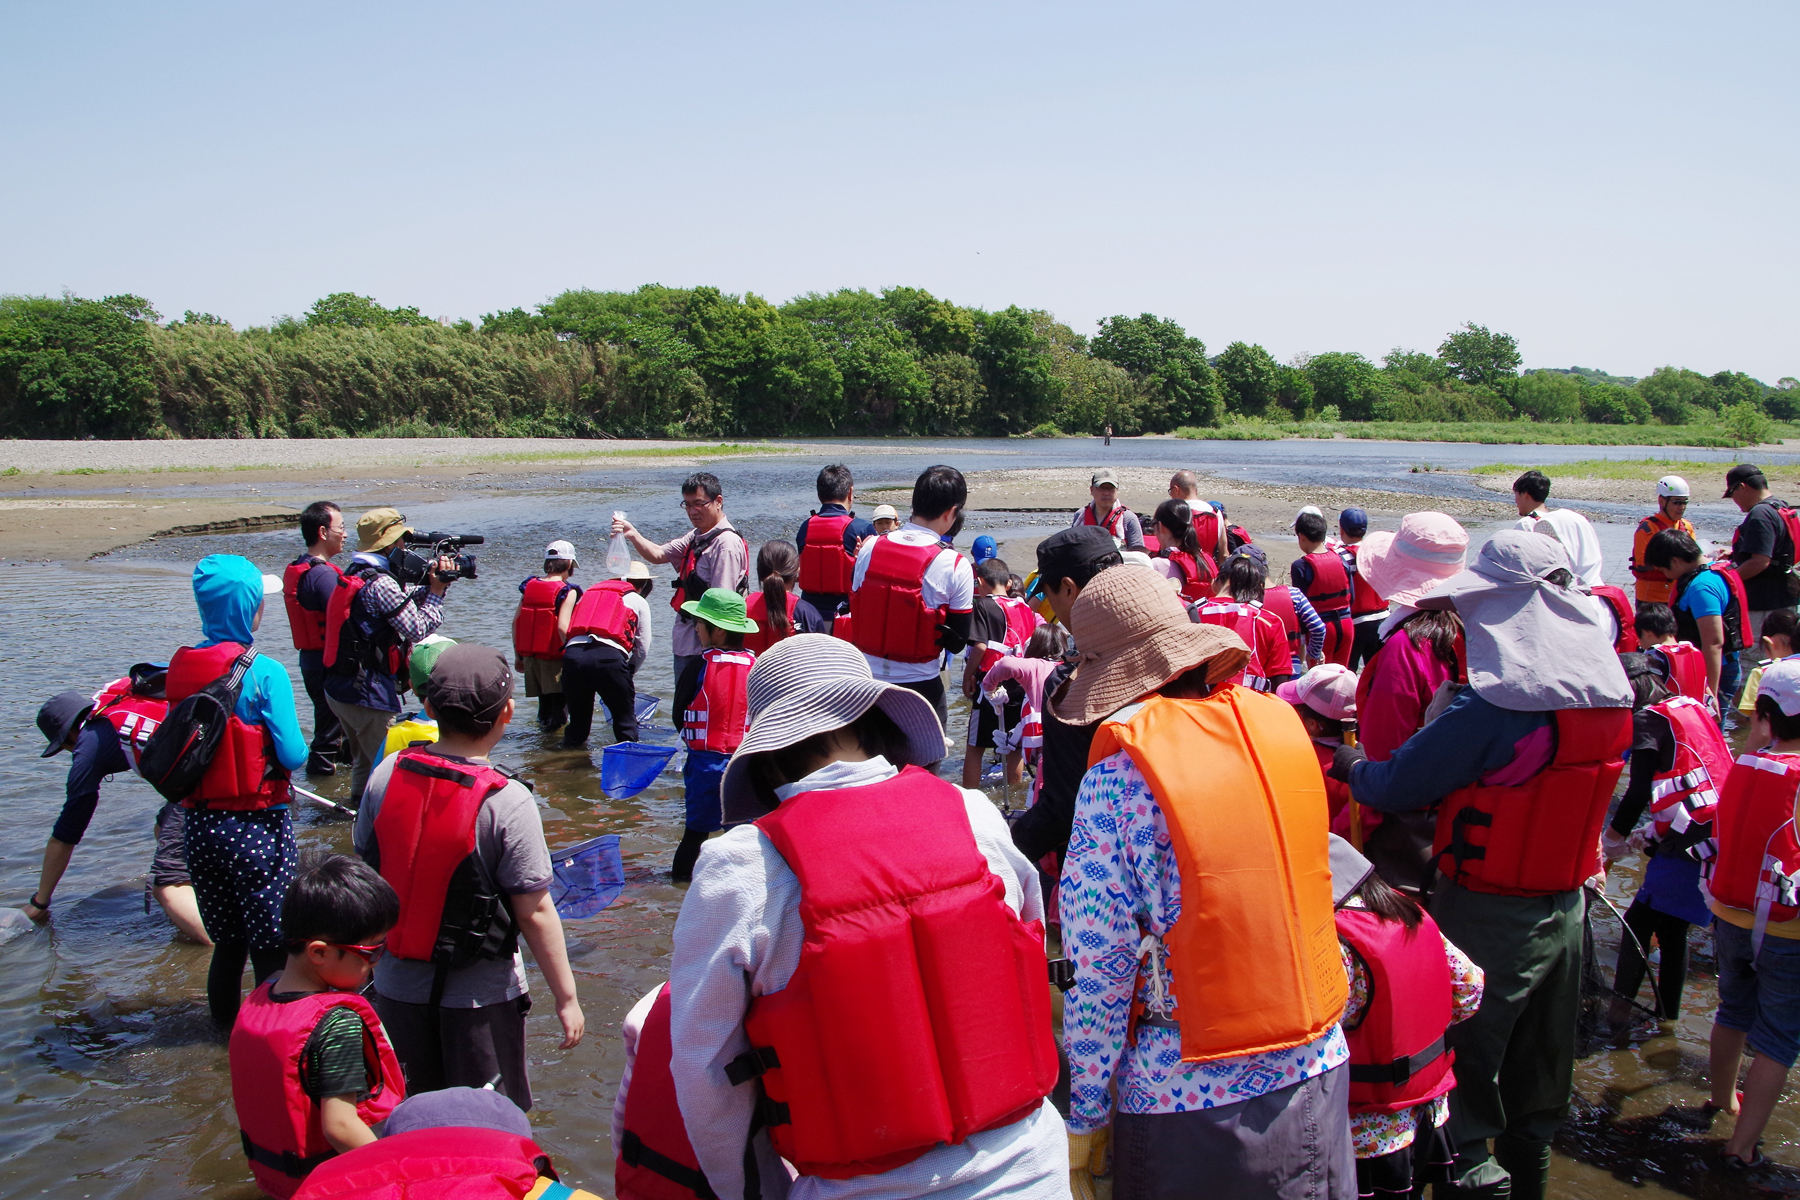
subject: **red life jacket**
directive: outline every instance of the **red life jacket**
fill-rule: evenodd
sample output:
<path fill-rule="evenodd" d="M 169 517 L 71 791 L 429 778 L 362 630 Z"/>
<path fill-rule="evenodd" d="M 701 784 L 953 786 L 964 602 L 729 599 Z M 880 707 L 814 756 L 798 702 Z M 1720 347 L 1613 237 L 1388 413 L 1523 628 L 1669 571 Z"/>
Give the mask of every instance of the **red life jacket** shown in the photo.
<path fill-rule="evenodd" d="M 1429 914 L 1423 914 L 1420 925 L 1410 932 L 1402 921 L 1387 921 L 1364 909 L 1341 908 L 1334 914 L 1338 937 L 1365 966 L 1370 987 L 1367 1002 L 1357 1024 L 1345 1028 L 1350 1054 L 1350 1109 L 1352 1113 L 1396 1113 L 1443 1095 L 1456 1086 L 1452 1068 L 1455 1053 L 1445 1047 L 1445 1033 L 1455 1016 L 1451 972 L 1441 933 Z"/>
<path fill-rule="evenodd" d="M 1081 511 L 1079 524 L 1085 526 L 1100 526 L 1116 539 L 1123 539 L 1123 520 L 1129 510 L 1123 505 L 1116 504 L 1106 520 L 1102 521 L 1097 518 L 1093 503 L 1090 501 Z"/>
<path fill-rule="evenodd" d="M 805 947 L 787 987 L 752 999 L 744 1026 L 753 1048 L 726 1068 L 733 1084 L 761 1076 L 763 1109 L 776 1150 L 803 1174 L 838 1179 L 885 1171 L 913 1161 L 942 1143 L 960 1144 L 971 1135 L 1017 1122 L 1036 1111 L 1057 1080 L 1041 923 L 1024 923 L 1004 900 L 1004 888 L 975 843 L 960 790 L 913 765 L 881 784 L 800 793 L 755 823 L 798 876 Z M 907 813 L 907 836 L 898 839 L 867 813 L 891 810 Z"/>
<path fill-rule="evenodd" d="M 1304 638 L 1290 588 L 1286 585 L 1273 585 L 1266 588 L 1262 603 L 1265 610 L 1276 616 L 1281 623 L 1289 654 L 1291 671 L 1293 662 L 1304 658 Z"/>
<path fill-rule="evenodd" d="M 139 755 L 150 735 L 167 715 L 169 704 L 167 699 L 140 694 L 132 689 L 133 680 L 128 676 L 114 681 L 93 696 L 94 709 L 87 720 L 106 720 L 114 727 L 120 748 L 135 772 Z"/>
<path fill-rule="evenodd" d="M 624 597 L 635 592 L 631 584 L 623 580 L 604 580 L 589 587 L 578 601 L 572 613 L 568 637 L 591 635 L 604 638 L 617 644 L 628 654 L 634 649 L 639 617 L 625 602 Z"/>
<path fill-rule="evenodd" d="M 922 599 L 922 583 L 927 570 L 944 548 L 938 541 L 922 547 L 899 541 L 890 534 L 877 537 L 860 585 L 849 594 L 853 622 L 850 639 L 864 654 L 897 662 L 922 663 L 935 661 L 939 652 L 937 628 L 947 620 L 948 606 L 926 607 Z"/>
<path fill-rule="evenodd" d="M 711 586 L 697 574 L 699 556 L 719 537 L 728 534 L 746 540 L 734 528 L 716 527 L 705 534 L 698 534 L 690 540 L 677 569 L 676 586 L 672 592 L 670 603 L 678 618 L 684 616 L 680 606 L 687 601 L 698 601 Z M 741 594 L 745 592 L 748 580 L 748 561 L 747 556 L 744 571 L 731 587 Z"/>
<path fill-rule="evenodd" d="M 514 618 L 512 634 L 515 653 L 522 657 L 551 660 L 560 660 L 564 641 L 556 626 L 563 590 L 571 585 L 565 581 L 538 577 L 526 581 L 522 589 L 520 604 Z"/>
<path fill-rule="evenodd" d="M 1755 945 L 1758 950 L 1768 921 L 1789 921 L 1800 915 L 1800 838 L 1796 838 L 1795 806 L 1800 790 L 1800 754 L 1746 754 L 1739 756 L 1726 779 L 1714 817 L 1714 835 L 1693 853 L 1702 860 L 1703 893 L 1718 904 L 1755 914 Z"/>
<path fill-rule="evenodd" d="M 748 724 L 747 678 L 756 657 L 750 650 L 704 649 L 700 689 L 682 715 L 680 735 L 689 749 L 729 754 L 741 744 Z"/>
<path fill-rule="evenodd" d="M 229 719 L 227 731 L 196 790 L 182 802 L 184 807 L 237 811 L 253 811 L 286 804 L 289 800 L 288 773 L 274 757 L 267 730 L 262 725 L 245 722 L 234 713 Z M 231 642 L 223 642 L 204 648 L 181 647 L 171 658 L 164 691 L 170 707 L 228 674 L 247 647 Z"/>
<path fill-rule="evenodd" d="M 808 517 L 805 542 L 799 549 L 799 586 L 804 592 L 843 595 L 851 590 L 855 560 L 843 547 L 843 533 L 854 518 L 852 514 L 819 515 L 815 513 Z"/>
<path fill-rule="evenodd" d="M 1202 501 L 1195 501 L 1190 506 L 1192 526 L 1195 532 L 1200 548 L 1209 555 L 1216 554 L 1221 530 L 1221 518 L 1212 506 Z"/>
<path fill-rule="evenodd" d="M 1352 589 L 1351 611 L 1353 618 L 1387 612 L 1387 605 L 1364 577 L 1358 565 L 1359 559 L 1358 554 L 1360 543 L 1343 544 L 1339 548 L 1341 555 L 1347 555 L 1347 564 L 1351 567 Z"/>
<path fill-rule="evenodd" d="M 1692 643 L 1681 641 L 1652 648 L 1662 655 L 1669 666 L 1669 680 L 1679 694 L 1698 700 L 1704 700 L 1707 684 L 1705 663 L 1702 650 Z"/>
<path fill-rule="evenodd" d="M 1145 533 L 1143 536 L 1144 548 L 1147 553 L 1154 557 L 1161 551 L 1162 547 L 1161 540 L 1155 536 Z"/>
<path fill-rule="evenodd" d="M 1554 711 L 1556 749 L 1550 764 L 1518 788 L 1470 784 L 1440 801 L 1433 852 L 1445 874 L 1472 891 L 1512 895 L 1545 895 L 1574 890 L 1600 869 L 1599 835 L 1631 736 L 1631 711 L 1627 708 L 1565 709 Z"/>
<path fill-rule="evenodd" d="M 556 1179 L 549 1156 L 530 1138 L 482 1127 L 435 1127 L 394 1134 L 327 1161 L 310 1175 L 294 1200 L 522 1200 L 544 1179 Z M 548 1200 L 560 1189 L 553 1187 L 542 1195 Z"/>
<path fill-rule="evenodd" d="M 376 568 L 364 566 L 339 575 L 338 585 L 327 604 L 322 655 L 324 665 L 341 674 L 355 674 L 359 667 L 366 666 L 399 678 L 406 655 L 397 638 L 389 634 L 377 636 L 381 644 L 360 646 L 360 653 L 367 661 L 358 663 L 358 644 L 363 640 L 355 627 L 354 612 L 357 598 L 372 575 L 383 573 Z M 379 622 L 381 629 L 388 629 L 386 622 Z"/>
<path fill-rule="evenodd" d="M 293 1196 L 300 1184 L 316 1167 L 336 1154 L 322 1132 L 320 1103 L 307 1095 L 301 1083 L 300 1068 L 310 1036 L 320 1020 L 333 1008 L 348 1007 L 364 1022 L 364 1062 L 369 1075 L 376 1081 L 369 1096 L 357 1104 L 357 1115 L 369 1126 L 384 1120 L 405 1096 L 404 1074 L 371 1003 L 356 993 L 327 991 L 277 1003 L 269 993 L 278 976 L 257 986 L 243 1003 L 229 1037 L 229 1054 L 233 1102 L 244 1149 L 259 1187 L 278 1199 Z"/>
<path fill-rule="evenodd" d="M 475 863 L 476 825 L 480 809 L 489 796 L 505 787 L 509 778 L 491 766 L 443 758 L 425 748 L 415 747 L 398 752 L 373 825 L 376 852 L 372 863 L 400 896 L 400 921 L 387 936 L 387 953 L 398 958 L 431 962 L 445 969 L 511 954 L 517 935 L 506 900 L 483 886 Z"/>
<path fill-rule="evenodd" d="M 1211 595 L 1211 584 L 1217 573 L 1217 567 L 1210 554 L 1203 549 L 1198 556 L 1170 548 L 1162 556 L 1175 565 L 1181 577 L 1180 595 L 1189 602 L 1205 599 Z"/>
<path fill-rule="evenodd" d="M 1351 592 L 1350 575 L 1345 563 L 1333 549 L 1325 548 L 1302 556 L 1303 560 L 1311 565 L 1313 574 L 1311 583 L 1303 590 L 1321 617 L 1328 620 L 1348 614 L 1351 610 Z"/>
<path fill-rule="evenodd" d="M 1029 639 L 1035 632 L 1039 622 L 1035 612 L 1026 601 L 1008 596 L 994 595 L 990 598 L 996 602 L 1007 622 L 1002 643 L 997 647 L 990 643 L 978 666 L 978 670 L 984 673 L 1004 657 L 1022 655 Z"/>
<path fill-rule="evenodd" d="M 1761 501 L 1773 505 L 1781 520 L 1783 529 L 1789 540 L 1785 555 L 1780 553 L 1783 548 L 1778 545 L 1774 548 L 1776 552 L 1770 556 L 1774 565 L 1791 569 L 1800 555 L 1800 511 L 1776 501 Z M 1735 556 L 1742 530 L 1741 523 L 1732 533 L 1732 551 Z"/>
<path fill-rule="evenodd" d="M 327 565 L 341 579 L 344 573 L 328 560 L 304 554 L 287 566 L 283 575 L 283 595 L 293 643 L 297 650 L 321 651 L 325 648 L 326 614 L 308 609 L 299 603 L 298 588 L 300 581 L 315 565 Z"/>
<path fill-rule="evenodd" d="M 1617 624 L 1618 632 L 1614 644 L 1615 653 L 1635 652 L 1640 648 L 1635 628 L 1635 605 L 1623 590 L 1615 585 L 1593 585 L 1590 590 L 1594 596 L 1603 600 L 1609 605 Z"/>
<path fill-rule="evenodd" d="M 757 632 L 745 634 L 744 647 L 755 654 L 764 653 L 769 647 L 798 631 L 794 626 L 794 615 L 799 598 L 792 590 L 787 595 L 785 608 L 788 627 L 785 631 L 778 628 L 769 618 L 766 596 L 760 591 L 749 594 L 746 604 L 747 617 L 757 625 Z"/>
<path fill-rule="evenodd" d="M 715 1197 L 691 1145 L 677 1101 L 671 1069 L 672 1048 L 670 987 L 664 984 L 646 1017 L 638 1037 L 625 1104 L 620 1145 L 616 1147 L 615 1174 L 616 1200 L 692 1200 Z"/>
<path fill-rule="evenodd" d="M 1698 700 L 1681 695 L 1649 707 L 1669 723 L 1676 751 L 1670 770 L 1658 774 L 1653 784 L 1650 811 L 1654 834 L 1658 839 L 1687 832 L 1691 826 L 1708 823 L 1713 819 L 1718 802 L 1718 789 L 1728 776 L 1733 761 L 1731 751 L 1708 707 Z"/>
<path fill-rule="evenodd" d="M 1726 583 L 1731 597 L 1721 615 L 1723 627 L 1722 653 L 1729 654 L 1750 648 L 1751 616 L 1744 584 L 1736 569 L 1725 563 L 1714 563 L 1700 569 L 1716 572 Z M 1687 589 L 1700 575 L 1697 571 L 1689 574 L 1676 584 L 1671 606 L 1675 611 L 1678 630 L 1691 635 L 1683 639 L 1699 644 L 1697 619 L 1679 605 Z"/>
<path fill-rule="evenodd" d="M 1201 623 L 1218 625 L 1235 631 L 1251 652 L 1241 672 L 1229 681 L 1261 692 L 1271 690 L 1271 677 L 1291 675 L 1292 665 L 1285 655 L 1285 640 L 1276 617 L 1259 606 L 1235 602 L 1223 596 L 1201 602 L 1193 608 L 1193 615 Z"/>

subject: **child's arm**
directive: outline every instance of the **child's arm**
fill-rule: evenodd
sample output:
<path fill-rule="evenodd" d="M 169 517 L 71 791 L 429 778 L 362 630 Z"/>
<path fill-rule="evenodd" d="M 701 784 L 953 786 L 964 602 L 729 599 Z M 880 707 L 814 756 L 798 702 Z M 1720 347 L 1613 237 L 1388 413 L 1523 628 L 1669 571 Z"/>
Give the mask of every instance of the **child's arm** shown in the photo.
<path fill-rule="evenodd" d="M 510 901 L 516 921 L 539 969 L 544 975 L 556 1006 L 555 1011 L 564 1033 L 560 1049 L 570 1049 L 580 1043 L 585 1033 L 585 1020 L 576 995 L 574 978 L 569 964 L 562 925 L 546 888 L 532 892 L 511 896 Z"/>
<path fill-rule="evenodd" d="M 557 630 L 559 640 L 566 640 L 571 625 L 573 610 L 581 594 L 581 588 L 571 584 L 566 589 L 557 613 Z"/>
<path fill-rule="evenodd" d="M 322 1132 L 333 1149 L 341 1154 L 378 1140 L 374 1132 L 358 1115 L 355 1093 L 322 1098 L 320 1111 Z"/>
<path fill-rule="evenodd" d="M 968 643 L 967 656 L 963 675 L 962 690 L 965 697 L 973 699 L 978 695 L 979 663 L 985 657 L 988 643 L 973 641 Z"/>

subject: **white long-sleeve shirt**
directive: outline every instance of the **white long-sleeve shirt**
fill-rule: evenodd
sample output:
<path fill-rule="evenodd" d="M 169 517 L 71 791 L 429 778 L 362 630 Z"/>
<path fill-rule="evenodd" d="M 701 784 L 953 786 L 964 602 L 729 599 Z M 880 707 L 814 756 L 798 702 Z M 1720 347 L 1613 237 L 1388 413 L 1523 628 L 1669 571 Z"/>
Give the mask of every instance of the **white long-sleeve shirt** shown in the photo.
<path fill-rule="evenodd" d="M 720 1200 L 739 1200 L 743 1193 L 743 1154 L 758 1090 L 751 1084 L 735 1087 L 725 1078 L 725 1065 L 750 1048 L 743 1021 L 753 998 L 784 989 L 798 965 L 804 939 L 798 879 L 771 842 L 754 826 L 746 823 L 705 844 L 675 927 L 671 980 L 674 1083 L 681 1112 L 701 1167 Z M 1069 1192 L 1065 1128 L 1047 1099 L 1034 1114 L 1010 1125 L 973 1136 L 958 1146 L 941 1146 L 894 1170 L 841 1181 L 802 1175 L 790 1183 L 764 1132 L 756 1138 L 762 1193 L 771 1200 L 787 1195 L 804 1200 L 883 1200 L 930 1196 L 946 1200 L 976 1200 L 999 1195 L 1066 1200 Z M 1043 906 L 1035 869 L 1012 844 L 1005 822 L 985 794 L 962 789 L 976 845 L 1004 885 L 1006 902 L 1026 921 L 1042 920 Z M 891 779 L 898 771 L 879 756 L 865 762 L 836 762 L 777 792 L 783 801 L 805 791 L 865 786 Z M 904 835 L 903 815 L 870 813 Z"/>

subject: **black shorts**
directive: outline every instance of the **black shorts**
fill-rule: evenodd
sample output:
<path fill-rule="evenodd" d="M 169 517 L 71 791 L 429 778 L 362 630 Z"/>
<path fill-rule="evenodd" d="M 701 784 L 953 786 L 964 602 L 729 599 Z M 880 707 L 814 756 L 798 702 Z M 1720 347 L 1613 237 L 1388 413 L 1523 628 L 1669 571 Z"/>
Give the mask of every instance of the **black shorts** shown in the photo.
<path fill-rule="evenodd" d="M 532 1107 L 525 1046 L 525 1025 L 531 1002 L 528 995 L 477 1008 L 439 1008 L 434 1019 L 430 1006 L 393 1000 L 375 993 L 372 1002 L 406 1075 L 408 1095 L 457 1086 L 481 1088 L 491 1083 L 526 1112 Z"/>
<path fill-rule="evenodd" d="M 974 701 L 967 745 L 987 749 L 1018 750 L 1024 694 L 1016 682 L 1009 681 L 1004 685 L 1007 695 L 1004 711 L 1004 724 L 1008 746 L 1002 746 L 996 741 L 1001 725 L 1001 716 L 990 702 L 981 697 Z"/>
<path fill-rule="evenodd" d="M 177 803 L 166 803 L 158 812 L 155 819 L 155 849 L 151 865 L 149 880 L 152 887 L 191 886 L 192 880 L 188 870 L 185 831 L 187 810 Z"/>

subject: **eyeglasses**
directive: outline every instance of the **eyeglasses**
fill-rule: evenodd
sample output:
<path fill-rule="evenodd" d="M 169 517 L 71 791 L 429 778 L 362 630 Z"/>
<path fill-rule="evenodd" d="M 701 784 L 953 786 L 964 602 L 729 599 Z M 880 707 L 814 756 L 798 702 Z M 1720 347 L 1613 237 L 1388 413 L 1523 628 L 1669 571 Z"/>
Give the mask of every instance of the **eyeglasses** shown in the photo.
<path fill-rule="evenodd" d="M 354 953 L 360 957 L 367 963 L 372 964 L 386 953 L 385 944 L 362 945 L 350 944 L 326 943 L 334 948 Z"/>
<path fill-rule="evenodd" d="M 711 499 L 685 500 L 680 501 L 680 507 L 689 511 L 698 511 L 722 500 L 722 496 Z"/>

